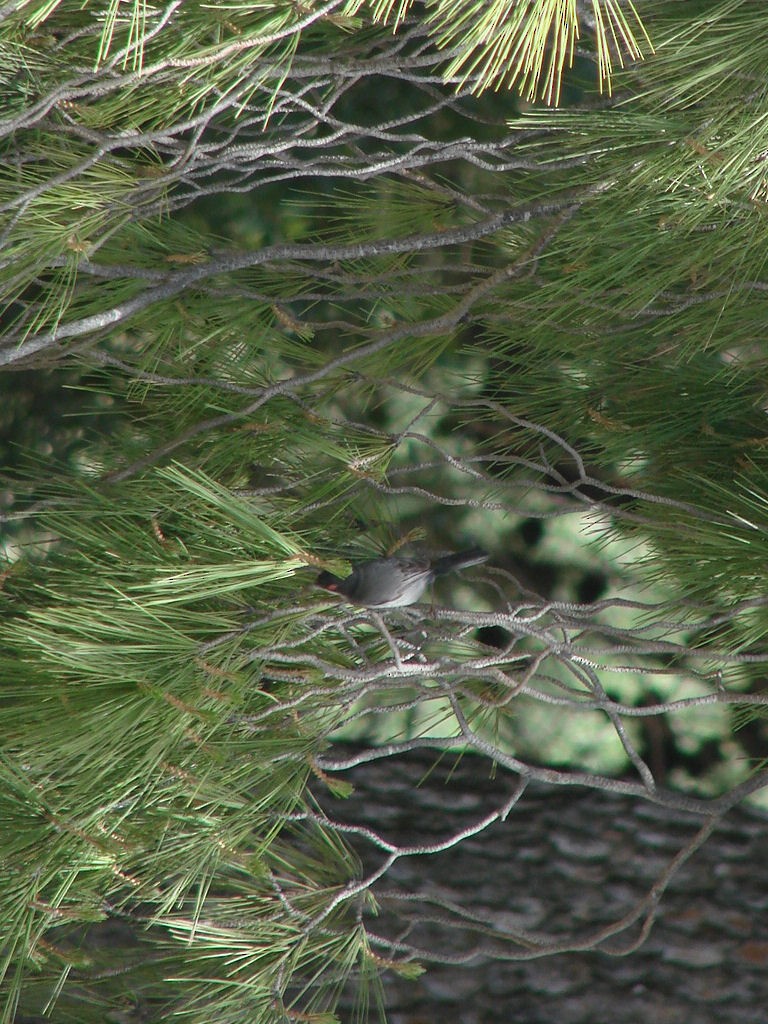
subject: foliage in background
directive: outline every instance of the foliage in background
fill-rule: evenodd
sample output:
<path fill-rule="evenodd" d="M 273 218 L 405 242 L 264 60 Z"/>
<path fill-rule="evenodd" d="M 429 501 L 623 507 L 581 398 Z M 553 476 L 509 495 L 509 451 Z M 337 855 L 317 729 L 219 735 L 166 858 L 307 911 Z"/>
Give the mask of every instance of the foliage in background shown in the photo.
<path fill-rule="evenodd" d="M 766 46 L 761 3 L 644 4 L 641 12 L 656 55 L 630 3 L 218 5 L 173 2 L 160 10 L 139 3 L 15 3 L 0 10 L 3 92 L 0 184 L 4 479 L 7 564 L 0 594 L 3 738 L 0 796 L 0 965 L 3 1021 L 21 1010 L 79 1022 L 180 1015 L 191 1021 L 327 1019 L 343 996 L 362 1019 L 383 1004 L 378 978 L 386 969 L 417 975 L 416 953 L 376 937 L 372 890 L 331 811 L 346 785 L 328 744 L 350 735 L 394 756 L 417 747 L 477 753 L 519 779 L 594 786 L 698 812 L 708 823 L 761 784 L 747 758 L 760 758 L 761 721 L 732 732 L 764 703 L 766 464 L 764 311 Z M 492 550 L 488 569 L 453 582 L 414 618 L 383 619 L 333 605 L 310 586 L 316 570 L 394 549 L 437 551 L 479 540 Z M 650 59 L 613 74 L 611 103 L 602 94 L 610 68 L 642 53 Z M 593 543 L 575 552 L 567 540 L 578 530 Z M 414 852 L 386 848 L 382 867 Z M 532 108 L 561 94 L 569 109 Z M 476 830 L 513 813 L 514 799 Z"/>

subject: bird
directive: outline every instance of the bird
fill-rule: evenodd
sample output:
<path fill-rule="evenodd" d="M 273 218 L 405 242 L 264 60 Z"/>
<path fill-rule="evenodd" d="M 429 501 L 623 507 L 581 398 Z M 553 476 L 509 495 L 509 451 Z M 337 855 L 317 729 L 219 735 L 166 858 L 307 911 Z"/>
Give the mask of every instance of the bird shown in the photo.
<path fill-rule="evenodd" d="M 437 577 L 487 561 L 489 555 L 478 547 L 430 560 L 395 557 L 379 558 L 354 565 L 352 573 L 344 579 L 338 577 L 327 571 L 321 572 L 317 578 L 316 585 L 330 592 L 340 594 L 353 604 L 375 609 L 405 607 L 418 601 L 428 586 Z"/>

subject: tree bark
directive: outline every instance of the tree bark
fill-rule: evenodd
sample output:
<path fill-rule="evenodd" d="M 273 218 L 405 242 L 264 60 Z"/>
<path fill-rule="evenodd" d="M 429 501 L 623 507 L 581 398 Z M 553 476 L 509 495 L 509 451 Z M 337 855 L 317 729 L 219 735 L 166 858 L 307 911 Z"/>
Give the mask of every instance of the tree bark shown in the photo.
<path fill-rule="evenodd" d="M 744 806 L 731 811 L 704 841 L 703 818 L 607 792 L 553 788 L 530 785 L 506 818 L 438 853 L 399 857 L 372 887 L 381 908 L 380 916 L 367 921 L 383 956 L 421 962 L 427 972 L 413 982 L 387 971 L 385 989 L 391 1024 L 446 1021 L 469 1024 L 503 1021 L 524 1024 L 592 1024 L 624 1022 L 751 1024 L 764 1020 L 768 1001 L 768 895 L 768 847 L 765 816 Z M 325 811 L 333 820 L 368 828 L 397 847 L 433 845 L 472 827 L 514 790 L 514 780 L 500 771 L 491 779 L 488 762 L 469 756 L 437 760 L 434 752 L 424 751 L 356 766 L 345 777 L 354 783 L 356 793 L 347 801 L 319 795 Z M 375 871 L 387 860 L 387 853 L 359 833 L 350 839 L 360 854 L 364 873 Z"/>

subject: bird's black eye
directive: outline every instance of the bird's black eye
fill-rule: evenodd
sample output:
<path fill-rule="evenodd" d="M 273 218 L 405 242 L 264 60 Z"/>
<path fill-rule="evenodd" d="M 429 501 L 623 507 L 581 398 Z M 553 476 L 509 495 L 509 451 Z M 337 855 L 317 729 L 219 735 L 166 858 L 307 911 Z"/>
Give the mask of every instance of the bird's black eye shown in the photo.
<path fill-rule="evenodd" d="M 316 585 L 324 589 L 332 591 L 337 591 L 339 581 L 331 574 L 326 571 L 320 573 L 316 580 Z"/>

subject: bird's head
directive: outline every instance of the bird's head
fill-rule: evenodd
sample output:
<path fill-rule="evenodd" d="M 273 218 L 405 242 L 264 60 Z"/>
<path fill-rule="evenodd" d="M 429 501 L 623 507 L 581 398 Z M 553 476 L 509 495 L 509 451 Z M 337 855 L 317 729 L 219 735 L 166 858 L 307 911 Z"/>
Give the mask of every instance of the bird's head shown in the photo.
<path fill-rule="evenodd" d="M 316 585 L 324 589 L 335 593 L 340 592 L 339 587 L 342 582 L 340 578 L 327 571 L 323 571 L 318 576 L 316 580 Z"/>

